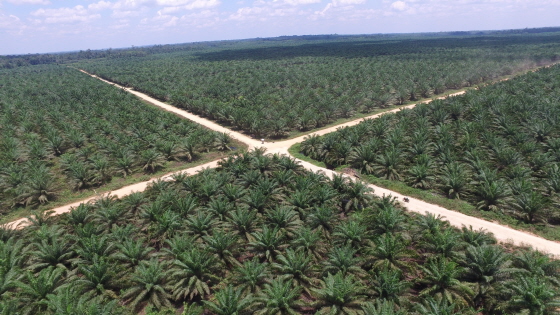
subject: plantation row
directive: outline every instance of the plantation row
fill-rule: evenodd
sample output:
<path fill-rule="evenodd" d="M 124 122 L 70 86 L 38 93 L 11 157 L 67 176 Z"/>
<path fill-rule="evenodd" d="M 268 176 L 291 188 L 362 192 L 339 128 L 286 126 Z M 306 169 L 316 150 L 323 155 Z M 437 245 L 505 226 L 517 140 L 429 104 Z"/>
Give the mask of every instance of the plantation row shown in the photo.
<path fill-rule="evenodd" d="M 331 180 L 321 174 L 305 172 L 293 159 L 282 156 L 265 156 L 262 151 L 254 151 L 224 160 L 218 169 L 208 169 L 194 176 L 177 175 L 172 182 L 156 181 L 149 190 L 132 194 L 120 200 L 108 197 L 91 204 L 85 204 L 59 217 L 37 216 L 30 227 L 20 230 L 0 230 L 0 310 L 6 314 L 136 314 L 142 310 L 182 309 L 185 314 L 260 314 L 490 314 L 551 314 L 558 307 L 559 263 L 544 255 L 530 250 L 507 250 L 497 245 L 491 234 L 466 228 L 458 231 L 437 217 L 408 214 L 390 197 L 379 199 L 370 194 L 366 185 L 336 176 Z"/>
<path fill-rule="evenodd" d="M 371 120 L 366 120 L 356 126 L 342 129 L 322 137 L 314 136 L 307 138 L 301 145 L 301 152 L 314 159 L 323 161 L 331 167 L 348 164 L 366 174 L 372 174 L 381 178 L 401 181 L 413 187 L 437 192 L 449 198 L 465 199 L 485 211 L 505 212 L 528 223 L 544 222 L 557 225 L 560 218 L 558 210 L 560 186 L 560 88 L 557 84 L 560 80 L 560 66 L 547 68 L 455 97 L 426 104 Z"/>
<path fill-rule="evenodd" d="M 48 202 L 66 191 L 101 186 L 117 176 L 125 177 L 138 172 L 151 173 L 166 167 L 169 161 L 191 161 L 199 158 L 203 152 L 214 150 L 229 150 L 230 136 L 209 131 L 169 113 L 156 109 L 144 104 L 128 93 L 94 79 L 75 70 L 56 66 L 35 66 L 1 71 L 0 79 L 0 213 L 14 206 L 25 206 Z"/>
<path fill-rule="evenodd" d="M 498 35 L 490 37 L 419 39 L 368 39 L 305 43 L 279 43 L 271 47 L 247 48 L 247 43 L 230 49 L 158 54 L 135 59 L 125 58 L 81 62 L 78 66 L 91 73 L 126 86 L 131 86 L 154 97 L 258 137 L 282 138 L 297 130 L 306 131 L 321 127 L 338 119 L 351 117 L 358 113 L 369 113 L 376 109 L 406 103 L 454 89 L 472 86 L 558 59 L 559 33 L 521 37 L 510 35 Z"/>

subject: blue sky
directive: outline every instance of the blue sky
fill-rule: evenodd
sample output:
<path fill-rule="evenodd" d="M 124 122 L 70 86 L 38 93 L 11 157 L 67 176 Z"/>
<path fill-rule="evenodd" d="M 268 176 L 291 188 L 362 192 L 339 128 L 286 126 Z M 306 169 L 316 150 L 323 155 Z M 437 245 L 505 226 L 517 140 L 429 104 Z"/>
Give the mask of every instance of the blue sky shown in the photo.
<path fill-rule="evenodd" d="M 359 34 L 504 29 L 560 26 L 560 0 L 254 0 L 83 0 L 0 0 L 0 55 L 127 47 L 154 44 L 165 44 L 215 40 L 314 34 Z"/>

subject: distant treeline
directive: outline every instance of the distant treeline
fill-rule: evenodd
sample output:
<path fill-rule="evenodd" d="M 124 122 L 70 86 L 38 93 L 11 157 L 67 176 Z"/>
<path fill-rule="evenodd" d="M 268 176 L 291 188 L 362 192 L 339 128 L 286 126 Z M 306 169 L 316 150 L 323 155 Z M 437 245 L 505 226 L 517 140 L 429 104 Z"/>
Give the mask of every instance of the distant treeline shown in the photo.
<path fill-rule="evenodd" d="M 97 50 L 84 50 L 69 52 L 38 54 L 16 55 L 10 55 L 0 56 L 0 69 L 9 69 L 24 66 L 46 64 L 54 64 L 67 63 L 89 59 L 142 57 L 147 55 L 172 52 L 183 51 L 203 50 L 215 48 L 240 48 L 244 42 L 253 44 L 260 43 L 265 46 L 271 42 L 294 42 L 294 44 L 301 44 L 306 41 L 356 40 L 363 39 L 387 39 L 396 38 L 400 39 L 411 38 L 457 36 L 480 36 L 514 34 L 531 34 L 560 32 L 560 27 L 547 27 L 545 28 L 533 28 L 493 31 L 469 31 L 399 34 L 342 35 L 335 34 L 319 35 L 287 36 L 282 36 L 270 38 L 260 38 L 240 40 L 218 41 L 201 42 L 161 45 L 157 45 L 112 49 L 112 48 Z"/>

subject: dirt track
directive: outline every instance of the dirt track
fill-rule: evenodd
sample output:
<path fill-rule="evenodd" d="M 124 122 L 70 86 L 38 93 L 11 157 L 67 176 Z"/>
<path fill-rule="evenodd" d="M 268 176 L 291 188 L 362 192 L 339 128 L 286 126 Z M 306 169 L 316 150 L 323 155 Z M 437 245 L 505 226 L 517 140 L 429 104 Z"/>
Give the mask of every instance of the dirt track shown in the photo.
<path fill-rule="evenodd" d="M 418 199 L 410 198 L 410 202 L 405 205 L 411 211 L 423 214 L 427 212 L 445 217 L 455 227 L 470 226 L 476 229 L 484 229 L 492 232 L 500 242 L 510 242 L 516 245 L 528 245 L 543 252 L 547 252 L 560 258 L 560 243 L 543 239 L 537 236 L 484 220 L 472 217 L 428 203 Z M 294 144 L 302 142 L 307 135 L 283 141 L 262 144 L 259 140 L 253 139 L 243 134 L 230 130 L 211 121 L 159 101 L 139 92 L 122 87 L 81 70 L 85 73 L 108 83 L 124 89 L 144 100 L 154 105 L 193 121 L 216 131 L 229 133 L 232 137 L 249 145 L 249 148 L 264 147 L 271 153 L 276 153 L 289 155 L 288 148 Z M 400 110 L 396 109 L 359 119 L 317 131 L 310 134 L 323 135 L 332 132 L 341 127 L 356 125 L 366 118 L 375 118 L 383 114 Z M 115 196 L 122 197 L 137 191 L 143 191 L 152 180 L 121 188 L 110 193 Z M 298 160 L 307 169 L 315 172 L 320 171 L 331 177 L 336 172 L 319 167 L 304 161 Z M 70 211 L 71 208 L 96 198 L 92 197 L 75 203 L 54 209 L 56 215 Z M 401 194 L 376 186 L 370 185 L 378 196 L 389 195 L 395 196 L 402 200 Z M 209 163 L 182 171 L 192 174 L 204 168 L 217 166 L 217 161 Z M 19 224 L 26 226 L 26 219 L 21 219 L 10 223 L 13 227 Z M 404 106 L 409 109 L 417 104 Z M 459 95 L 465 92 L 460 92 L 449 95 Z M 169 174 L 163 177 L 169 178 Z"/>

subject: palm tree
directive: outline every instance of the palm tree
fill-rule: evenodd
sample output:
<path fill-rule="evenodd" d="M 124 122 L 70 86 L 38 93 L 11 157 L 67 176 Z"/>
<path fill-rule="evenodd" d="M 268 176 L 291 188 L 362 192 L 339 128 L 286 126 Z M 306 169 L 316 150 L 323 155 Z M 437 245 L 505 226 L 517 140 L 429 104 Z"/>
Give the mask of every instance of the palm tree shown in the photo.
<path fill-rule="evenodd" d="M 478 289 L 474 298 L 475 307 L 484 307 L 485 310 L 490 310 L 494 307 L 488 299 L 495 295 L 499 294 L 502 285 L 516 273 L 521 271 L 515 268 L 510 268 L 512 262 L 509 256 L 499 247 L 491 245 L 483 245 L 481 246 L 469 246 L 465 251 L 463 263 L 465 267 L 465 276 L 468 280 L 476 282 Z"/>
<path fill-rule="evenodd" d="M 335 227 L 336 215 L 335 209 L 327 206 L 322 207 L 318 207 L 312 208 L 311 213 L 307 217 L 306 222 L 309 227 L 314 230 L 322 233 L 325 238 L 330 239 L 330 235 Z"/>
<path fill-rule="evenodd" d="M 514 213 L 521 217 L 524 221 L 528 223 L 532 223 L 536 220 L 546 221 L 548 209 L 547 208 L 549 203 L 547 199 L 540 193 L 536 191 L 530 191 L 528 192 L 524 192 L 518 195 L 514 195 L 513 199 L 510 203 Z"/>
<path fill-rule="evenodd" d="M 193 299 L 196 296 L 203 297 L 210 294 L 210 286 L 215 282 L 220 281 L 219 262 L 211 252 L 197 248 L 193 248 L 185 252 L 179 253 L 178 257 L 173 263 L 173 267 L 170 272 L 175 283 L 173 285 L 173 296 L 175 300 Z"/>
<path fill-rule="evenodd" d="M 552 288 L 542 279 L 534 277 L 526 277 L 522 276 L 510 284 L 511 293 L 513 295 L 507 306 L 512 310 L 515 311 L 527 310 L 529 315 L 548 314 L 559 314 L 560 300 L 557 291 Z"/>
<path fill-rule="evenodd" d="M 18 280 L 14 283 L 20 292 L 20 298 L 24 305 L 23 310 L 23 314 L 36 314 L 44 312 L 46 309 L 46 305 L 47 296 L 55 292 L 64 283 L 64 278 L 65 270 L 59 268 L 49 267 L 42 270 L 36 275 L 28 271 L 24 275 L 23 281 Z"/>
<path fill-rule="evenodd" d="M 523 251 L 514 256 L 514 266 L 522 270 L 531 276 L 541 279 L 546 279 L 550 283 L 557 287 L 560 287 L 560 282 L 557 277 L 557 275 L 560 271 L 560 261 L 553 259 L 547 254 L 542 253 L 538 251 Z"/>
<path fill-rule="evenodd" d="M 365 208 L 372 199 L 373 198 L 371 194 L 375 191 L 370 187 L 366 184 L 360 181 L 356 181 L 348 184 L 345 190 L 343 202 L 343 208 L 346 213 L 352 210 L 357 210 Z"/>
<path fill-rule="evenodd" d="M 143 170 L 150 173 L 154 173 L 159 169 L 164 167 L 165 161 L 164 157 L 157 151 L 153 149 L 149 149 L 142 152 L 140 158 L 140 163 Z"/>
<path fill-rule="evenodd" d="M 364 315 L 405 315 L 409 313 L 404 309 L 399 308 L 394 302 L 381 299 L 376 299 L 375 303 L 371 302 L 367 302 L 362 305 L 362 310 Z"/>
<path fill-rule="evenodd" d="M 422 304 L 418 304 L 415 308 L 418 314 L 423 315 L 474 315 L 478 313 L 471 308 L 462 307 L 462 306 L 456 303 L 451 303 L 445 298 L 440 296 L 436 298 L 429 296 L 424 299 Z"/>
<path fill-rule="evenodd" d="M 406 218 L 403 211 L 394 206 L 395 205 L 390 204 L 381 208 L 377 211 L 369 211 L 366 219 L 368 223 L 369 227 L 375 234 L 394 233 L 403 230 L 405 226 Z"/>
<path fill-rule="evenodd" d="M 227 219 L 228 222 L 225 225 L 226 228 L 236 233 L 240 236 L 248 240 L 252 239 L 251 233 L 256 232 L 256 225 L 257 211 L 251 211 L 246 208 L 241 207 L 237 207 L 233 213 L 232 211 Z"/>
<path fill-rule="evenodd" d="M 361 222 L 361 220 L 347 220 L 342 222 L 338 225 L 335 228 L 333 235 L 335 239 L 335 244 L 342 245 L 346 245 L 358 249 L 366 242 L 369 232 L 366 225 Z"/>
<path fill-rule="evenodd" d="M 235 290 L 232 285 L 228 285 L 227 287 L 220 290 L 215 294 L 215 301 L 202 301 L 214 314 L 219 315 L 237 315 L 248 314 L 252 313 L 250 307 L 254 303 L 254 299 L 251 295 L 247 295 L 243 296 L 242 290 Z"/>
<path fill-rule="evenodd" d="M 48 294 L 48 300 L 46 303 L 49 310 L 52 314 L 63 315 L 72 315 L 76 314 L 93 315 L 116 315 L 125 313 L 123 309 L 117 305 L 118 300 L 114 300 L 107 302 L 103 302 L 100 298 L 89 299 L 88 295 L 83 295 L 81 291 L 73 287 L 64 287 L 56 292 L 56 294 Z"/>
<path fill-rule="evenodd" d="M 383 153 L 378 155 L 376 159 L 376 164 L 373 169 L 376 174 L 380 177 L 390 180 L 400 180 L 401 176 L 400 171 L 402 159 L 402 153 L 400 149 L 393 147 L 391 147 Z"/>
<path fill-rule="evenodd" d="M 269 228 L 268 226 L 264 226 L 261 231 L 257 231 L 251 234 L 253 240 L 248 243 L 249 249 L 250 251 L 255 253 L 257 256 L 270 262 L 272 262 L 279 253 L 280 255 L 280 251 L 288 245 L 284 243 L 284 236 L 278 228 Z"/>
<path fill-rule="evenodd" d="M 405 269 L 409 270 L 413 268 L 413 264 L 409 262 L 410 258 L 414 257 L 415 252 L 407 248 L 407 242 L 399 235 L 395 235 L 391 233 L 386 233 L 374 239 L 373 244 L 366 248 L 365 252 L 370 257 L 367 257 L 367 263 L 378 269 L 400 270 Z"/>
<path fill-rule="evenodd" d="M 83 276 L 74 280 L 74 284 L 85 292 L 92 292 L 96 295 L 106 295 L 112 298 L 117 298 L 117 294 L 115 289 L 119 288 L 118 282 L 120 277 L 117 266 L 111 263 L 104 257 L 95 256 L 91 264 L 85 264 L 78 267 L 78 272 Z"/>
<path fill-rule="evenodd" d="M 117 243 L 118 251 L 111 255 L 112 259 L 119 261 L 123 263 L 129 267 L 136 267 L 140 262 L 149 259 L 150 253 L 154 251 L 154 248 L 147 246 L 143 240 L 141 239 L 136 240 L 132 239 L 126 239 L 121 243 Z"/>
<path fill-rule="evenodd" d="M 190 215 L 187 217 L 186 224 L 188 228 L 188 232 L 198 238 L 208 235 L 211 230 L 218 224 L 217 220 L 214 217 L 211 212 L 202 212 L 200 211 L 193 215 Z M 181 227 L 181 223 L 176 226 L 177 229 Z"/>
<path fill-rule="evenodd" d="M 39 242 L 36 242 L 31 245 L 36 249 L 29 253 L 32 258 L 29 261 L 30 265 L 28 268 L 32 270 L 42 269 L 51 266 L 63 269 L 67 269 L 69 264 L 69 260 L 74 254 L 69 243 L 68 243 L 66 239 L 60 240 L 58 236 L 51 239 L 44 239 Z"/>
<path fill-rule="evenodd" d="M 284 234 L 288 237 L 292 237 L 294 233 L 303 223 L 299 218 L 298 213 L 291 208 L 293 207 L 280 205 L 268 210 L 264 213 L 265 218 L 265 222 L 269 224 L 271 227 L 278 228 L 280 232 Z"/>
<path fill-rule="evenodd" d="M 454 257 L 458 253 L 454 250 L 458 247 L 459 243 L 458 241 L 460 237 L 456 231 L 452 229 L 444 229 L 444 230 L 431 233 L 425 235 L 423 247 L 429 251 L 429 252 L 438 254 L 444 257 Z"/>
<path fill-rule="evenodd" d="M 320 231 L 313 230 L 306 226 L 302 226 L 297 230 L 295 232 L 290 245 L 297 250 L 300 249 L 306 252 L 310 255 L 316 260 L 321 260 L 325 252 L 325 248 L 324 243 L 321 242 L 322 236 Z"/>
<path fill-rule="evenodd" d="M 234 184 L 228 183 L 221 187 L 221 191 L 223 195 L 227 198 L 228 201 L 232 203 L 236 203 L 240 201 L 246 193 L 246 190 L 242 187 Z"/>
<path fill-rule="evenodd" d="M 227 133 L 225 132 L 221 133 L 216 131 L 215 135 L 214 144 L 214 148 L 220 151 L 231 151 L 230 144 L 232 140 L 231 136 Z"/>
<path fill-rule="evenodd" d="M 38 203 L 40 204 L 44 204 L 52 200 L 56 197 L 56 188 L 54 180 L 48 169 L 43 166 L 29 171 L 34 175 L 27 177 L 25 181 L 18 190 L 18 194 L 17 198 L 18 202 L 26 206 L 34 205 Z"/>
<path fill-rule="evenodd" d="M 235 265 L 239 265 L 239 261 L 235 257 L 238 252 L 238 241 L 239 237 L 231 233 L 222 231 L 216 231 L 210 236 L 204 236 L 203 239 L 206 244 L 211 252 L 226 266 L 230 267 Z"/>
<path fill-rule="evenodd" d="M 420 267 L 424 274 L 424 275 L 419 281 L 428 286 L 420 292 L 420 297 L 441 297 L 446 300 L 449 304 L 457 303 L 459 305 L 468 305 L 474 292 L 465 284 L 458 279 L 463 275 L 464 269 L 460 267 L 454 262 L 441 257 L 438 257 L 429 259 L 425 266 Z"/>
<path fill-rule="evenodd" d="M 170 275 L 170 271 L 167 267 L 167 264 L 156 259 L 154 258 L 148 261 L 143 261 L 136 267 L 135 271 L 131 276 L 131 285 L 128 290 L 126 290 L 122 296 L 122 298 L 131 308 L 136 310 L 141 303 L 147 300 L 148 304 L 154 306 L 158 309 L 164 306 L 171 307 L 169 289 L 168 280 Z"/>
<path fill-rule="evenodd" d="M 93 207 L 89 204 L 85 203 L 81 203 L 78 207 L 75 207 L 71 208 L 71 211 L 65 214 L 65 217 L 71 225 L 83 225 L 90 221 L 92 217 L 92 213 Z"/>
<path fill-rule="evenodd" d="M 356 276 L 361 277 L 365 275 L 365 271 L 361 267 L 363 263 L 363 258 L 356 256 L 357 250 L 351 247 L 347 246 L 340 246 L 338 247 L 333 247 L 328 254 L 327 259 L 322 262 L 324 275 L 341 273 L 345 276 L 348 274 L 352 274 Z"/>
<path fill-rule="evenodd" d="M 287 249 L 284 254 L 277 255 L 277 263 L 272 263 L 272 267 L 279 275 L 280 273 L 279 279 L 284 280 L 290 280 L 294 287 L 303 287 L 307 292 L 309 288 L 316 282 L 314 278 L 315 273 L 314 271 L 315 267 L 312 263 L 312 257 L 308 255 L 305 251 L 296 251 L 291 249 Z"/>
<path fill-rule="evenodd" d="M 459 199 L 465 194 L 467 189 L 467 185 L 469 181 L 467 173 L 464 171 L 463 166 L 458 163 L 454 162 L 445 166 L 444 167 L 442 173 L 439 177 L 440 189 L 445 193 L 448 198 L 453 199 Z"/>
<path fill-rule="evenodd" d="M 348 159 L 352 166 L 357 169 L 361 172 L 365 174 L 371 174 L 374 172 L 377 155 L 377 151 L 374 147 L 367 145 L 362 145 L 354 149 L 349 155 Z"/>
<path fill-rule="evenodd" d="M 372 288 L 377 294 L 379 299 L 393 302 L 401 306 L 401 299 L 412 284 L 407 281 L 402 279 L 402 272 L 399 270 L 392 270 L 383 268 L 377 271 L 377 272 L 372 278 Z"/>
<path fill-rule="evenodd" d="M 263 286 L 269 278 L 270 274 L 269 267 L 269 263 L 262 263 L 257 259 L 255 258 L 251 260 L 246 260 L 243 264 L 235 268 L 232 277 L 232 282 L 240 289 L 245 293 L 253 293 L 260 292 Z"/>
<path fill-rule="evenodd" d="M 431 173 L 432 167 L 428 165 L 418 163 L 408 169 L 408 175 L 406 179 L 407 184 L 415 188 L 425 189 L 429 189 L 434 181 L 436 177 Z"/>
<path fill-rule="evenodd" d="M 285 281 L 281 279 L 277 278 L 266 284 L 265 283 L 263 291 L 254 299 L 257 303 L 259 310 L 254 313 L 260 315 L 295 315 L 299 314 L 296 310 L 299 305 L 297 300 L 301 293 L 301 287 L 292 285 L 289 281 Z"/>
<path fill-rule="evenodd" d="M 477 206 L 479 209 L 497 211 L 500 206 L 504 204 L 504 199 L 508 197 L 509 193 L 507 188 L 504 182 L 500 180 L 494 181 L 485 181 L 477 185 L 474 192 L 475 196 L 478 201 Z"/>
<path fill-rule="evenodd" d="M 491 232 L 488 232 L 481 228 L 481 229 L 477 230 L 473 230 L 472 226 L 467 227 L 463 226 L 461 229 L 461 233 L 460 237 L 463 242 L 468 245 L 477 246 L 496 244 L 496 240 Z"/>
<path fill-rule="evenodd" d="M 345 276 L 340 272 L 334 275 L 329 274 L 323 279 L 321 288 L 312 288 L 312 293 L 316 300 L 313 306 L 318 309 L 318 314 L 360 314 L 360 306 L 364 300 L 365 296 L 365 288 L 362 283 L 351 274 Z"/>

